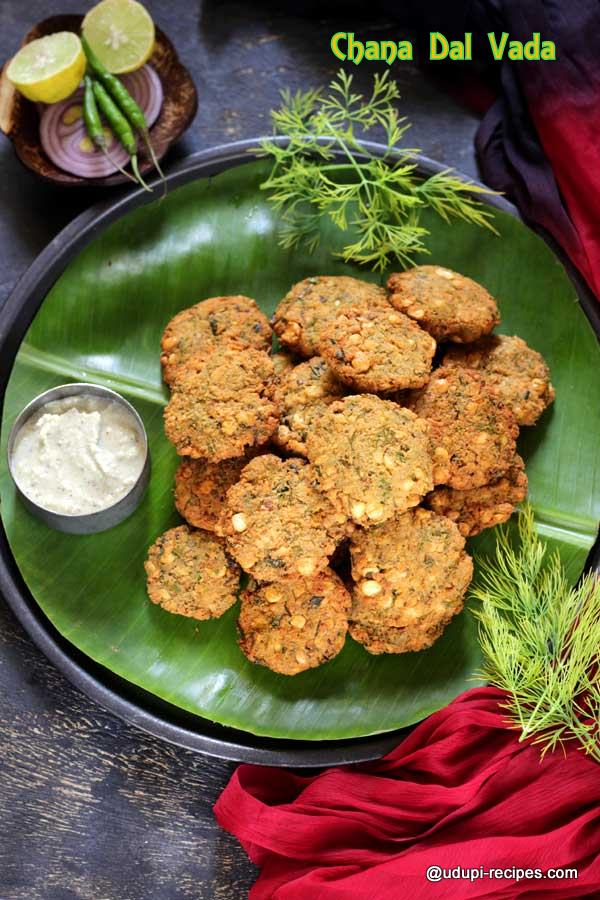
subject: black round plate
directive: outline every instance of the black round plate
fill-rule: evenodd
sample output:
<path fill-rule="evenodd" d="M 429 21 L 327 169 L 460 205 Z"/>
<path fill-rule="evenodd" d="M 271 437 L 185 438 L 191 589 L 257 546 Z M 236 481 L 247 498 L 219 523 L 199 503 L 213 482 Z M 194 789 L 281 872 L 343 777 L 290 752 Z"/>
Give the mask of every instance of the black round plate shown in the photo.
<path fill-rule="evenodd" d="M 0 522 L 0 590 L 18 619 L 34 642 L 68 679 L 94 701 L 128 722 L 159 738 L 198 752 L 225 759 L 278 766 L 320 767 L 360 762 L 378 758 L 391 750 L 410 729 L 400 730 L 358 739 L 313 742 L 264 738 L 216 724 L 206 719 L 185 712 L 126 681 L 94 662 L 62 637 L 38 606 L 23 580 L 11 552 L 4 529 Z M 131 210 L 150 202 L 149 193 L 139 190 L 116 200 L 94 206 L 79 216 L 58 235 L 35 260 L 18 283 L 0 314 L 0 396 L 2 405 L 6 388 L 18 349 L 34 317 L 51 287 L 74 257 L 107 226 Z M 259 144 L 257 139 L 220 146 L 194 155 L 168 174 L 168 187 L 172 189 L 196 179 L 212 176 L 234 166 L 250 162 L 256 158 L 251 151 Z M 564 255 L 547 236 L 543 235 L 562 262 L 574 283 L 580 302 L 596 333 L 600 337 L 600 312 L 597 301 Z M 518 217 L 518 212 L 509 202 L 497 197 L 483 197 L 485 203 Z M 444 167 L 424 157 L 419 157 L 419 170 L 426 176 L 441 171 Z M 589 555 L 587 567 L 600 567 L 600 544 L 597 540 Z M 380 153 L 384 148 L 369 143 L 371 152 Z"/>

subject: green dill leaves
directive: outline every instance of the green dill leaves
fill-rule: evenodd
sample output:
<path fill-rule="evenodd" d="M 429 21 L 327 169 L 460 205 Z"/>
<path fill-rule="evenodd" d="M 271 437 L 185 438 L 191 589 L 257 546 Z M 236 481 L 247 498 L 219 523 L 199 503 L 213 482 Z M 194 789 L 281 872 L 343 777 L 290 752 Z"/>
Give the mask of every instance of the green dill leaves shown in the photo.
<path fill-rule="evenodd" d="M 510 694 L 505 707 L 511 720 L 521 731 L 523 739 L 530 737 L 543 746 L 543 753 L 575 739 L 586 752 L 600 762 L 600 581 L 592 572 L 584 576 L 575 588 L 570 587 L 558 554 L 548 554 L 546 546 L 536 534 L 532 510 L 528 506 L 519 516 L 519 545 L 514 549 L 505 530 L 498 539 L 495 559 L 481 560 L 482 584 L 471 592 L 482 604 L 475 613 L 480 622 L 480 639 L 485 659 L 482 677 Z"/>
<path fill-rule="evenodd" d="M 391 263 L 410 266 L 418 253 L 427 253 L 425 240 L 429 233 L 420 223 L 420 212 L 428 206 L 446 222 L 459 218 L 494 231 L 491 224 L 492 212 L 475 199 L 474 195 L 493 192 L 479 186 L 465 183 L 446 170 L 424 180 L 417 172 L 417 150 L 398 146 L 410 126 L 398 113 L 395 103 L 399 98 L 398 88 L 387 72 L 374 77 L 372 93 L 367 97 L 352 91 L 352 77 L 341 70 L 326 91 L 282 92 L 282 107 L 272 112 L 274 134 L 288 139 L 283 143 L 269 138 L 261 142 L 261 152 L 273 160 L 273 169 L 262 186 L 281 215 L 280 243 L 285 249 L 303 245 L 312 252 L 319 245 L 321 217 L 327 216 L 341 232 L 348 232 L 348 242 L 336 256 L 382 271 Z M 373 130 L 383 131 L 385 144 L 384 155 L 375 155 L 363 137 Z"/>

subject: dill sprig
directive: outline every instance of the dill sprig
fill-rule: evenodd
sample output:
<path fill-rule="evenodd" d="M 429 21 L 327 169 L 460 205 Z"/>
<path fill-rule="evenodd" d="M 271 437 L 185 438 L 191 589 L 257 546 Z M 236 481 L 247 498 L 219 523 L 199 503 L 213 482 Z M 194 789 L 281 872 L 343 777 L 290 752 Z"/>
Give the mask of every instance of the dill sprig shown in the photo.
<path fill-rule="evenodd" d="M 531 507 L 520 513 L 516 548 L 510 544 L 507 531 L 502 531 L 498 539 L 495 558 L 481 561 L 483 582 L 471 592 L 482 604 L 475 612 L 480 624 L 480 639 L 485 659 L 482 677 L 510 694 L 505 706 L 511 721 L 521 730 L 522 739 L 531 737 L 543 747 L 543 753 L 571 741 L 578 741 L 585 752 L 600 762 L 600 581 L 592 572 L 585 575 L 574 588 L 569 585 L 558 552 L 550 554 L 536 533 Z"/>
<path fill-rule="evenodd" d="M 494 230 L 491 224 L 492 212 L 475 199 L 474 195 L 493 192 L 474 184 L 467 184 L 451 174 L 450 168 L 424 180 L 418 175 L 416 159 L 419 150 L 398 147 L 410 125 L 399 115 L 394 103 L 399 97 L 398 85 L 385 74 L 375 76 L 371 95 L 367 97 L 352 91 L 352 77 L 341 69 L 326 92 L 319 90 L 292 93 L 288 90 L 282 91 L 282 108 L 272 111 L 274 134 L 290 138 L 284 146 L 268 138 L 261 142 L 261 152 L 273 159 L 273 170 L 261 187 L 270 192 L 270 199 L 282 215 L 280 242 L 285 249 L 304 244 L 311 252 L 319 245 L 321 218 L 326 215 L 343 233 L 352 228 L 354 238 L 336 256 L 383 271 L 392 259 L 408 267 L 417 253 L 428 253 L 424 241 L 430 232 L 419 223 L 421 210 L 430 207 L 446 222 L 458 218 Z M 383 131 L 386 149 L 382 156 L 375 156 L 364 143 L 364 137 L 373 129 Z"/>

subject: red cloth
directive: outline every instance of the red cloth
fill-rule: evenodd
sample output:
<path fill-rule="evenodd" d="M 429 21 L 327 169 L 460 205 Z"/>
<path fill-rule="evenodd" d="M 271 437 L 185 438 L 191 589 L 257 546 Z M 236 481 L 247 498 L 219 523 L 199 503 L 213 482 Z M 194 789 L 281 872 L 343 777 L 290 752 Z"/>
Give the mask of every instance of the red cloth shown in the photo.
<path fill-rule="evenodd" d="M 511 39 L 530 40 L 534 31 L 556 43 L 556 61 L 503 63 L 500 71 L 501 97 L 487 113 L 477 135 L 476 144 L 484 180 L 514 201 L 528 222 L 542 226 L 564 249 L 596 295 L 600 298 L 600 147 L 598 139 L 600 123 L 600 67 L 598 57 L 598 31 L 600 27 L 600 4 L 595 0 L 493 0 L 462 0 L 474 18 L 469 25 L 479 32 L 478 37 L 483 43 L 485 33 L 492 30 L 509 32 Z"/>
<path fill-rule="evenodd" d="M 559 898 L 600 897 L 600 766 L 572 745 L 541 758 L 539 748 L 518 740 L 518 732 L 508 727 L 499 703 L 505 695 L 492 687 L 471 690 L 423 722 L 386 758 L 369 764 L 328 770 L 315 776 L 303 777 L 286 770 L 241 764 L 215 806 L 217 821 L 240 840 L 253 862 L 261 867 L 261 875 L 250 893 L 251 900 L 422 900 L 477 898 Z M 432 864 L 444 869 L 485 867 L 534 869 L 577 867 L 578 880 L 492 879 L 427 881 L 425 872 Z"/>
<path fill-rule="evenodd" d="M 598 89 L 556 97 L 551 95 L 530 101 L 530 110 L 544 151 L 554 172 L 574 229 L 574 234 L 554 228 L 552 221 L 546 223 L 550 232 L 555 234 L 596 295 L 600 298 L 600 224 L 598 211 L 600 207 L 600 147 L 598 143 L 598 131 L 600 120 Z"/>

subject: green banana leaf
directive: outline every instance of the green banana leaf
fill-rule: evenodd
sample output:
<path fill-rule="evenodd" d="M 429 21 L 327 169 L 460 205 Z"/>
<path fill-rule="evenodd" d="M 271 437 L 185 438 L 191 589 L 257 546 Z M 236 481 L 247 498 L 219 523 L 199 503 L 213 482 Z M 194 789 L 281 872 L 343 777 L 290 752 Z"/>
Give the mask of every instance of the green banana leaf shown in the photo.
<path fill-rule="evenodd" d="M 200 623 L 169 614 L 147 601 L 143 566 L 146 550 L 159 533 L 179 522 L 172 501 L 173 476 L 178 460 L 163 434 L 162 411 L 168 395 L 161 382 L 158 347 L 162 329 L 175 312 L 207 296 L 234 293 L 253 295 L 268 314 L 293 282 L 314 273 L 347 273 L 378 279 L 330 257 L 340 240 L 324 222 L 322 246 L 313 254 L 284 251 L 276 245 L 277 218 L 258 187 L 266 172 L 265 163 L 250 163 L 175 190 L 165 200 L 132 212 L 102 233 L 72 262 L 46 298 L 23 343 L 7 391 L 2 429 L 1 514 L 15 559 L 34 597 L 61 634 L 87 655 L 129 681 L 182 708 L 212 720 L 260 735 L 311 740 L 355 737 L 385 731 L 416 722 L 478 682 L 473 677 L 481 661 L 474 618 L 467 609 L 457 617 L 433 648 L 414 655 L 372 657 L 349 638 L 341 656 L 320 668 L 289 679 L 248 663 L 236 645 L 236 608 L 215 622 Z M 600 407 L 591 391 L 600 370 L 600 350 L 564 270 L 544 243 L 514 218 L 499 211 L 494 220 L 501 237 L 465 224 L 448 225 L 429 215 L 431 261 L 452 267 L 483 282 L 500 301 L 504 333 L 517 333 L 544 354 L 551 367 L 558 400 L 536 429 L 523 429 L 519 444 L 527 465 L 538 528 L 552 547 L 558 547 L 573 581 L 580 572 L 595 536 L 600 510 Z M 5 466 L 6 435 L 15 416 L 34 395 L 61 382 L 93 381 L 117 389 L 137 407 L 146 425 L 154 467 L 148 494 L 135 515 L 114 530 L 94 536 L 67 536 L 52 531 L 26 513 L 17 500 Z M 485 555 L 494 549 L 494 531 L 471 542 L 471 550 Z"/>

